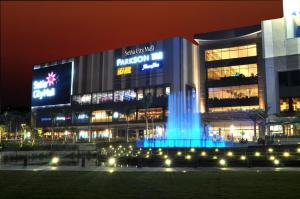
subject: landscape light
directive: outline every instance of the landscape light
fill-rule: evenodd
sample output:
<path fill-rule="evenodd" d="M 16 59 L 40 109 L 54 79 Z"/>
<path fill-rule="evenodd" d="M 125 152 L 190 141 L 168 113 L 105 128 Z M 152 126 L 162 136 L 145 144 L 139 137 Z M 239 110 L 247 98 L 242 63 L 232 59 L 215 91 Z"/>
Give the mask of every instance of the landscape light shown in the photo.
<path fill-rule="evenodd" d="M 280 161 L 277 159 L 275 159 L 274 162 L 275 165 L 279 165 Z"/>
<path fill-rule="evenodd" d="M 109 158 L 108 162 L 109 166 L 114 166 L 116 162 L 116 159 L 114 157 L 110 157 L 112 158 Z"/>
<path fill-rule="evenodd" d="M 182 154 L 181 150 L 180 152 L 179 150 L 177 153 L 177 156 L 181 156 Z"/>
<path fill-rule="evenodd" d="M 270 156 L 269 160 L 270 159 L 271 160 L 275 160 L 275 156 Z"/>
<path fill-rule="evenodd" d="M 159 155 L 163 155 L 162 151 L 159 151 Z"/>
<path fill-rule="evenodd" d="M 270 147 L 268 150 L 269 153 L 272 153 L 273 151 L 272 147 L 271 149 Z"/>
<path fill-rule="evenodd" d="M 261 155 L 260 152 L 255 152 L 254 156 L 255 155 L 257 157 L 259 157 Z"/>
<path fill-rule="evenodd" d="M 218 152 L 220 150 L 217 148 L 216 147 L 215 152 Z"/>
<path fill-rule="evenodd" d="M 300 153 L 300 148 L 297 148 L 297 152 Z"/>
<path fill-rule="evenodd" d="M 201 154 L 201 156 L 206 156 L 207 155 L 205 151 L 202 151 Z"/>
<path fill-rule="evenodd" d="M 169 157 L 166 155 L 164 155 L 164 159 L 167 159 Z"/>
<path fill-rule="evenodd" d="M 191 152 L 195 152 L 195 149 L 193 148 L 190 149 Z"/>
<path fill-rule="evenodd" d="M 243 155 L 239 158 L 242 160 L 246 160 L 246 156 Z"/>
<path fill-rule="evenodd" d="M 170 159 L 166 159 L 165 161 L 165 165 L 169 167 L 171 165 L 172 161 Z"/>
<path fill-rule="evenodd" d="M 227 154 L 227 156 L 233 156 L 233 152 L 229 151 Z"/>
<path fill-rule="evenodd" d="M 288 152 L 284 152 L 283 155 L 285 157 L 289 157 L 290 155 L 290 153 Z"/>
<path fill-rule="evenodd" d="M 218 157 L 217 156 L 213 156 L 212 160 L 213 159 L 218 159 Z"/>
<path fill-rule="evenodd" d="M 188 160 L 192 159 L 191 158 L 191 155 L 186 155 L 185 159 L 186 158 Z"/>
<path fill-rule="evenodd" d="M 226 161 L 223 159 L 222 158 L 219 162 L 219 163 L 221 166 L 225 166 L 226 165 Z"/>
<path fill-rule="evenodd" d="M 59 158 L 59 157 L 53 157 L 51 160 L 50 164 L 53 165 L 59 164 L 58 163 L 60 159 Z"/>

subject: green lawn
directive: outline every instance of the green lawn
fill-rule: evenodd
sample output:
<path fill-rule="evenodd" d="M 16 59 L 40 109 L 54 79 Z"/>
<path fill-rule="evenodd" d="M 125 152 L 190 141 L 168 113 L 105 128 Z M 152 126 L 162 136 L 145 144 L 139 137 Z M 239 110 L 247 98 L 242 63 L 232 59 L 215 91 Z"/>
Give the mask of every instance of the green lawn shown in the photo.
<path fill-rule="evenodd" d="M 217 198 L 239 199 L 243 198 L 260 199 L 277 199 L 300 198 L 300 172 L 201 172 L 174 173 L 146 172 L 124 172 L 120 173 L 88 172 L 73 172 L 51 171 L 36 172 L 24 171 L 0 171 L 0 199 L 10 199 L 14 198 L 21 199 L 42 199 L 46 198 L 85 199 L 101 198 L 122 199 L 148 198 L 154 199 L 163 198 L 167 199 L 174 198 L 182 199 L 193 198 L 198 198 L 213 199 Z"/>

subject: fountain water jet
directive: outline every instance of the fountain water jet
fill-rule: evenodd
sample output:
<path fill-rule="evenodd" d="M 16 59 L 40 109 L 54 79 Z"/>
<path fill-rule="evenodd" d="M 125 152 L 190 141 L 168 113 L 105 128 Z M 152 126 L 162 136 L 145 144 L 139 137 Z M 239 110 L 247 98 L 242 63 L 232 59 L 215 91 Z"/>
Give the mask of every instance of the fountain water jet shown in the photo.
<path fill-rule="evenodd" d="M 173 92 L 168 98 L 168 119 L 167 123 L 166 132 L 164 136 L 157 138 L 146 138 L 137 143 L 141 147 L 149 147 L 154 148 L 158 147 L 165 148 L 183 148 L 196 147 L 200 148 L 205 147 L 225 147 L 225 141 L 221 139 L 214 139 L 206 134 L 203 128 L 201 121 L 201 115 L 197 105 L 195 91 L 191 90 L 185 94 L 182 92 Z"/>

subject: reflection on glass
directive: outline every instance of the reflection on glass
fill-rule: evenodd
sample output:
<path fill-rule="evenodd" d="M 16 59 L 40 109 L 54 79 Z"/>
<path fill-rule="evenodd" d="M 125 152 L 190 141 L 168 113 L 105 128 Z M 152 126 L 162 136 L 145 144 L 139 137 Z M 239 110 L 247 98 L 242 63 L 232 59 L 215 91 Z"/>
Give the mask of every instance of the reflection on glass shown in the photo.
<path fill-rule="evenodd" d="M 210 68 L 207 69 L 208 77 L 207 75 L 208 80 L 219 80 L 230 77 L 253 77 L 257 76 L 257 64 L 250 64 L 248 65 L 241 65 L 224 67 Z"/>
<path fill-rule="evenodd" d="M 209 93 L 209 99 L 215 99 L 213 98 L 222 99 L 236 99 L 254 97 L 258 97 L 258 85 L 256 84 L 252 85 L 244 85 L 238 86 L 224 87 L 210 88 L 208 89 Z"/>
<path fill-rule="evenodd" d="M 227 59 L 231 59 L 245 57 L 256 56 L 257 54 L 256 44 L 249 44 L 251 45 L 247 45 L 235 47 L 226 48 L 216 49 L 206 50 L 205 53 L 205 60 L 208 61 L 222 60 Z"/>

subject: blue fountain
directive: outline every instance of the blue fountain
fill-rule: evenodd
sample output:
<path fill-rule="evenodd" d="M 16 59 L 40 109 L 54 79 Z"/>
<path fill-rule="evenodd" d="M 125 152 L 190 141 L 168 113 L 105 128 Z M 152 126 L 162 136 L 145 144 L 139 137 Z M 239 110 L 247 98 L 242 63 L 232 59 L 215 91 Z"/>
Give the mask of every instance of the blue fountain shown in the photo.
<path fill-rule="evenodd" d="M 201 115 L 197 106 L 195 91 L 190 91 L 185 94 L 181 92 L 173 92 L 168 98 L 168 118 L 167 123 L 166 130 L 164 135 L 160 137 L 150 138 L 146 138 L 137 142 L 137 147 L 156 148 L 188 148 L 192 147 L 197 148 L 224 147 L 227 146 L 225 142 L 221 137 L 217 138 L 212 137 L 207 135 L 203 129 L 201 121 Z"/>

